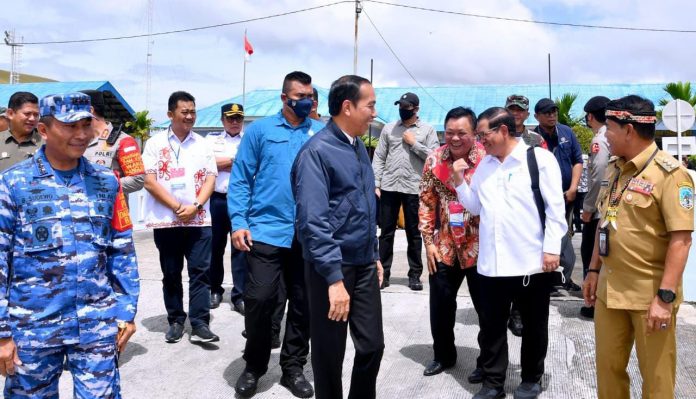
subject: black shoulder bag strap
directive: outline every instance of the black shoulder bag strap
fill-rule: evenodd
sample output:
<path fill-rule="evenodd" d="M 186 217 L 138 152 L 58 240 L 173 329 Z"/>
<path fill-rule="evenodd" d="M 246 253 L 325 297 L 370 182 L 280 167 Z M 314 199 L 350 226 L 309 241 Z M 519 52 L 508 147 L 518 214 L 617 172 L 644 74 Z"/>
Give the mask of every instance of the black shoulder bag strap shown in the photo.
<path fill-rule="evenodd" d="M 539 172 L 537 160 L 535 155 L 535 151 L 536 146 L 530 146 L 527 151 L 527 157 L 528 167 L 531 179 L 531 187 L 533 192 L 535 204 L 537 208 L 541 222 L 542 227 L 542 231 L 545 231 L 545 206 L 539 184 Z"/>

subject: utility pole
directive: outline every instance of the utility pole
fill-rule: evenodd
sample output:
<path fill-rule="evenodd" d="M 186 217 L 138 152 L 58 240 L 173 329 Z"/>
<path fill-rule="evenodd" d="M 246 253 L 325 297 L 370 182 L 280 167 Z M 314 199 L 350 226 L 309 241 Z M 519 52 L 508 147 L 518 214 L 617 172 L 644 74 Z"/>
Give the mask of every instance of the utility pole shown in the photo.
<path fill-rule="evenodd" d="M 362 6 L 359 0 L 355 0 L 355 29 L 354 46 L 353 75 L 357 75 L 358 51 L 358 24 L 359 16 L 362 10 Z"/>
<path fill-rule="evenodd" d="M 548 85 L 549 95 L 549 99 L 552 99 L 551 84 L 551 55 L 552 54 L 548 53 Z"/>
<path fill-rule="evenodd" d="M 5 36 L 4 40 L 6 45 L 11 47 L 11 67 L 9 81 L 10 84 L 15 84 L 19 83 L 19 69 L 21 53 L 21 43 L 16 42 L 16 35 L 14 29 L 11 31 L 4 31 Z"/>
<path fill-rule="evenodd" d="M 148 31 L 147 42 L 147 48 L 146 71 L 146 92 L 145 109 L 148 110 L 150 109 L 151 90 L 151 80 L 152 58 L 152 52 L 153 42 L 151 37 L 152 33 L 153 26 L 154 0 L 148 0 L 147 19 L 148 17 L 147 26 Z"/>

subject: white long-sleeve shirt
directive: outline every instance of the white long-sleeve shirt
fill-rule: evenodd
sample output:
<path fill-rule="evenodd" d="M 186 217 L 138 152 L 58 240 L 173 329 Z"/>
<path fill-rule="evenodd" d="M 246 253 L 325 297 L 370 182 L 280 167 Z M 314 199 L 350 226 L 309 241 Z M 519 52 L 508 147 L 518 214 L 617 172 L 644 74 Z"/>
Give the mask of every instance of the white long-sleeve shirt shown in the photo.
<path fill-rule="evenodd" d="M 567 231 L 567 224 L 565 220 L 565 202 L 563 196 L 561 174 L 557 161 L 551 152 L 538 148 L 535 151 L 539 171 L 540 189 L 545 203 L 546 219 L 545 231 L 543 233 L 538 211 L 535 204 L 527 161 L 527 146 L 521 139 L 510 155 L 501 163 L 495 156 L 487 155 L 478 166 L 472 178 L 470 187 L 466 182 L 456 188 L 459 200 L 473 215 L 480 215 L 480 244 L 478 263 L 478 273 L 490 277 L 521 276 L 542 273 L 543 253 L 560 254 L 562 238 Z"/>

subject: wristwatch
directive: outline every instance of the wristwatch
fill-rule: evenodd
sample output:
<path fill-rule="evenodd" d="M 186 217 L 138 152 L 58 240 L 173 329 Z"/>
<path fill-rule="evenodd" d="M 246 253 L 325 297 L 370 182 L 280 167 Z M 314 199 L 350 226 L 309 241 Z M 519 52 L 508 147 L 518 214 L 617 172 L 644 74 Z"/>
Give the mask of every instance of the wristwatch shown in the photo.
<path fill-rule="evenodd" d="M 676 293 L 673 291 L 665 289 L 659 289 L 657 293 L 657 295 L 660 299 L 662 301 L 669 304 L 670 303 L 674 302 L 676 298 Z"/>
<path fill-rule="evenodd" d="M 196 208 L 199 211 L 203 209 L 203 205 L 201 204 L 197 201 L 196 200 L 193 204 Z"/>

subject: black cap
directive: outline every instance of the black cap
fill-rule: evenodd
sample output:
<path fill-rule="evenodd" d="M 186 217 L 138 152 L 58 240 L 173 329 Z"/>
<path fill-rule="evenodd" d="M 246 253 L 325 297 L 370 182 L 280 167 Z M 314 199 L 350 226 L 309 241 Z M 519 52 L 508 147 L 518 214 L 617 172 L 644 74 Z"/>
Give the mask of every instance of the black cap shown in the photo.
<path fill-rule="evenodd" d="M 603 113 L 606 109 L 606 107 L 610 99 L 604 96 L 595 96 L 590 99 L 584 106 L 584 111 L 587 113 L 592 113 L 599 112 Z"/>
<path fill-rule="evenodd" d="M 102 106 L 105 104 L 103 92 L 96 90 L 82 90 L 81 92 L 88 95 L 89 96 L 91 101 L 90 102 L 93 107 Z"/>
<path fill-rule="evenodd" d="M 244 109 L 242 105 L 240 104 L 232 103 L 228 103 L 230 104 L 226 104 L 221 107 L 221 112 L 222 116 L 244 116 Z"/>
<path fill-rule="evenodd" d="M 541 113 L 545 113 L 553 111 L 554 109 L 558 109 L 558 107 L 553 100 L 552 100 L 548 98 L 543 98 L 537 102 L 534 109 L 536 114 Z"/>
<path fill-rule="evenodd" d="M 419 104 L 419 99 L 417 95 L 413 93 L 409 92 L 407 92 L 401 96 L 399 100 L 395 101 L 394 105 L 399 105 L 397 104 L 406 105 L 418 106 Z"/>

